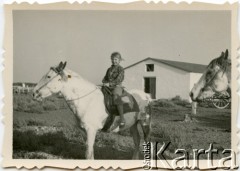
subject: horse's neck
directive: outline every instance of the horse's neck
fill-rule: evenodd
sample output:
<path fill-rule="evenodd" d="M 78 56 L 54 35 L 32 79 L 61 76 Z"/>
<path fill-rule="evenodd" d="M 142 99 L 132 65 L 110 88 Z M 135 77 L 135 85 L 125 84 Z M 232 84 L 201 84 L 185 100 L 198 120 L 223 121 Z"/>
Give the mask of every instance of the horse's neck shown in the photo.
<path fill-rule="evenodd" d="M 79 98 L 94 90 L 96 86 L 93 84 L 81 78 L 76 78 L 74 77 L 68 80 L 68 81 L 64 83 L 63 90 L 62 88 L 61 92 L 66 99 L 66 100 L 70 100 L 74 99 Z"/>

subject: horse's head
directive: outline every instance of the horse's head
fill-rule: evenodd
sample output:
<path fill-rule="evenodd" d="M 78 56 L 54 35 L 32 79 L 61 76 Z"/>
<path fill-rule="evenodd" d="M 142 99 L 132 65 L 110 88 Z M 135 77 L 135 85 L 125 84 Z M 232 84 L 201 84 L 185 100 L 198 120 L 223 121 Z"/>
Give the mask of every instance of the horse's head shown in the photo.
<path fill-rule="evenodd" d="M 64 68 L 66 67 L 66 63 L 60 62 L 60 64 L 56 67 L 51 67 L 49 71 L 44 75 L 35 87 L 33 91 L 33 98 L 40 101 L 45 98 L 52 95 L 52 94 L 60 92 L 63 86 L 63 81 L 67 80 L 66 79 L 66 77 L 64 73 Z"/>
<path fill-rule="evenodd" d="M 222 52 L 220 57 L 213 59 L 207 67 L 206 70 L 201 77 L 197 83 L 195 84 L 190 93 L 190 98 L 191 96 L 192 101 L 200 101 L 206 98 L 208 98 L 212 96 L 215 92 L 219 92 L 226 91 L 228 88 L 230 80 L 228 73 L 230 69 L 230 63 L 228 57 L 228 50 L 226 50 L 226 53 Z"/>

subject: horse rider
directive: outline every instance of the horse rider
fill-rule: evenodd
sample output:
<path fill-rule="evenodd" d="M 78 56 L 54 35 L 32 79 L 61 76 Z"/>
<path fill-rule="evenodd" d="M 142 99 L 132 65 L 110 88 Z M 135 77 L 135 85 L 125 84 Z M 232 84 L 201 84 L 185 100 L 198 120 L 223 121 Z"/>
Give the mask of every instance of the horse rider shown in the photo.
<path fill-rule="evenodd" d="M 109 67 L 102 81 L 103 85 L 107 86 L 107 84 L 112 91 L 114 104 L 116 105 L 118 112 L 120 116 L 120 127 L 123 127 L 125 124 L 125 120 L 123 114 L 123 103 L 121 99 L 121 98 L 123 91 L 122 83 L 124 79 L 124 70 L 122 66 L 120 66 L 120 62 L 123 60 L 120 53 L 119 52 L 115 52 L 111 54 L 111 60 L 112 64 L 110 68 Z"/>

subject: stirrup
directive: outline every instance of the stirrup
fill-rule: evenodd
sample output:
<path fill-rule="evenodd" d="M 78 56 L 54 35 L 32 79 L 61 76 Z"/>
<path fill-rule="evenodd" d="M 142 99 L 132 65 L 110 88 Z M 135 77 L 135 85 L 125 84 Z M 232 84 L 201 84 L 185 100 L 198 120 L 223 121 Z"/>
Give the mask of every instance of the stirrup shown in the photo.
<path fill-rule="evenodd" d="M 120 124 L 120 127 L 124 127 L 125 125 L 125 121 L 121 122 L 120 122 L 119 126 Z"/>

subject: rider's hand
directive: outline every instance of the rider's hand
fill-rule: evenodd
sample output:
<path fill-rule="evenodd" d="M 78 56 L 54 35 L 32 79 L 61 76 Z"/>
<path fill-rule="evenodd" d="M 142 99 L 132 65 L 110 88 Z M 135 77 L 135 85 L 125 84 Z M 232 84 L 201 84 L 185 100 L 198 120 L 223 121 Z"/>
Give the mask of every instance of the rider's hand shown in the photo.
<path fill-rule="evenodd" d="M 103 83 L 103 86 L 109 86 L 109 83 Z"/>

